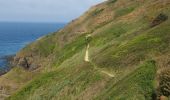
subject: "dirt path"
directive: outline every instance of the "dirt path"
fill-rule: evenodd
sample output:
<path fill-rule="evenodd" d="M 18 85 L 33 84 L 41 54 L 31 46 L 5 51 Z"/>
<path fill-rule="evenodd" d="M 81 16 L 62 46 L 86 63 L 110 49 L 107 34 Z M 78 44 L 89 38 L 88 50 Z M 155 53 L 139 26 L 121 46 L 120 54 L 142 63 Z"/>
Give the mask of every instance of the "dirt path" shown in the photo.
<path fill-rule="evenodd" d="M 86 50 L 85 56 L 84 60 L 87 62 L 91 61 L 89 59 L 89 45 L 88 43 Z"/>
<path fill-rule="evenodd" d="M 106 74 L 111 77 L 115 77 L 116 76 L 106 71 L 102 70 L 100 71 L 105 74 Z"/>
<path fill-rule="evenodd" d="M 95 65 L 97 64 L 94 64 L 91 60 L 90 62 L 89 55 L 89 50 L 90 46 L 88 42 L 85 53 L 84 61 L 90 63 L 94 68 L 96 70 L 104 74 L 105 74 L 110 77 L 115 77 L 115 75 L 111 73 L 110 73 L 107 71 L 100 68 Z M 91 35 L 87 35 L 86 38 L 87 41 L 90 36 L 91 38 Z"/>
<path fill-rule="evenodd" d="M 104 74 L 105 74 L 110 77 L 113 78 L 115 77 L 115 75 L 107 71 L 96 66 L 97 65 L 92 62 L 90 62 L 91 64 L 94 68 L 96 70 Z"/>

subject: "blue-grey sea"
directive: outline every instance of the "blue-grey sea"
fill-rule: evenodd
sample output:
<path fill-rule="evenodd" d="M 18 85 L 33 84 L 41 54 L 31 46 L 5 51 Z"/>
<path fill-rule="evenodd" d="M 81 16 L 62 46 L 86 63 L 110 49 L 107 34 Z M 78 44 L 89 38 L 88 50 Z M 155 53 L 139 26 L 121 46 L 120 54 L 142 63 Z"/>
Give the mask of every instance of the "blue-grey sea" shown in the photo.
<path fill-rule="evenodd" d="M 3 56 L 14 55 L 27 44 L 34 41 L 38 38 L 49 33 L 54 32 L 65 26 L 65 23 L 32 23 L 14 22 L 0 22 L 0 69 L 2 69 L 6 67 L 6 60 L 1 58 L 5 57 Z"/>

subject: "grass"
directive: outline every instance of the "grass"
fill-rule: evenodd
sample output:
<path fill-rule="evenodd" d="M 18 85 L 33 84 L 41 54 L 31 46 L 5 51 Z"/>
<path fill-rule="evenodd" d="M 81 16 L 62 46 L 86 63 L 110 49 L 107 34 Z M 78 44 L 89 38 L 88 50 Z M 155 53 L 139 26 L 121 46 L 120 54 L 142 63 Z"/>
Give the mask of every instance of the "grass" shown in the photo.
<path fill-rule="evenodd" d="M 109 0 L 108 3 L 108 4 L 112 4 L 118 1 L 116 0 Z"/>
<path fill-rule="evenodd" d="M 128 8 L 123 8 L 119 9 L 114 13 L 116 13 L 116 17 L 119 17 L 130 13 L 135 10 L 135 7 L 126 7 Z"/>
<path fill-rule="evenodd" d="M 34 79 L 28 86 L 24 88 L 19 92 L 18 91 L 19 95 L 16 95 L 15 98 L 12 97 L 8 99 L 17 100 L 22 97 L 28 98 L 28 96 L 27 95 L 31 93 L 33 91 L 39 87 L 43 84 L 45 84 L 55 76 L 53 75 L 56 75 L 54 71 L 53 73 L 52 72 L 42 75 L 40 75 L 37 79 L 36 78 L 34 82 Z"/>
<path fill-rule="evenodd" d="M 119 21 L 115 21 L 111 23 L 105 27 L 102 27 L 99 31 L 97 35 L 95 35 L 91 43 L 91 44 L 95 46 L 99 46 L 104 45 L 110 42 L 110 41 L 117 40 L 115 41 L 119 40 L 121 40 L 117 42 L 121 43 L 119 42 L 126 40 L 124 39 L 129 39 L 128 36 L 129 35 L 133 35 L 131 34 L 136 33 L 140 31 L 140 30 L 148 27 L 147 23 L 148 25 L 148 22 L 144 20 L 142 19 L 144 18 L 138 18 L 140 19 L 130 21 L 128 22 Z M 118 39 L 120 38 L 124 38 L 122 40 Z"/>
<path fill-rule="evenodd" d="M 90 99 L 113 100 L 111 99 L 120 100 L 132 100 L 130 99 L 139 100 L 150 100 L 154 89 L 156 72 L 158 67 L 156 65 L 155 61 L 151 60 L 148 61 L 148 59 L 154 59 L 158 56 L 157 54 L 165 55 L 169 52 L 170 46 L 170 34 L 169 36 L 170 28 L 170 20 L 167 20 L 154 27 L 150 27 L 151 22 L 150 18 L 155 18 L 160 10 L 153 11 L 153 9 L 149 9 L 148 6 L 152 6 L 151 1 L 140 3 L 137 1 L 130 0 L 126 1 L 120 0 L 111 0 L 109 7 L 106 2 L 101 5 L 96 7 L 97 10 L 93 11 L 87 12 L 87 14 L 94 14 L 94 16 L 82 17 L 76 20 L 72 23 L 60 33 L 52 34 L 43 38 L 23 49 L 22 53 L 27 55 L 29 53 L 42 57 L 46 63 L 44 66 L 48 70 L 48 64 L 51 63 L 52 70 L 39 74 L 38 76 L 9 98 L 9 100 L 18 100 L 22 99 L 31 100 L 70 100 L 81 99 L 86 100 Z M 87 29 L 85 28 L 90 28 L 86 30 L 96 29 L 91 32 L 92 36 L 92 39 L 90 43 L 90 59 L 99 69 L 103 69 L 110 72 L 115 74 L 115 78 L 107 77 L 109 76 L 103 74 L 99 71 L 94 70 L 93 66 L 88 63 L 84 62 L 84 57 L 86 44 L 85 38 L 86 34 L 78 33 L 75 35 L 76 30 Z M 107 12 L 107 13 L 111 13 L 115 12 L 113 16 L 106 15 L 107 18 L 110 18 L 107 24 L 99 24 L 100 28 L 96 28 L 92 24 L 97 24 L 93 18 L 97 19 L 101 17 L 101 21 L 103 17 L 99 16 Z M 17 75 L 19 80 L 15 80 L 17 81 L 24 80 L 27 74 L 23 76 Z M 71 41 L 65 41 L 68 36 L 73 36 L 71 37 L 75 39 Z M 118 3 L 121 7 L 114 8 Z M 161 10 L 169 7 L 162 6 Z M 86 24 L 77 22 L 77 20 L 81 22 L 87 22 Z M 12 71 L 22 73 L 16 69 Z M 123 3 L 127 3 L 122 8 L 122 2 Z M 168 10 L 165 14 L 169 16 Z M 141 10 L 146 13 L 141 12 L 137 12 Z M 140 9 L 141 4 L 143 6 Z M 76 25 L 80 25 L 78 27 Z"/>
<path fill-rule="evenodd" d="M 170 24 L 167 22 L 163 24 L 160 26 L 153 30 L 154 29 L 149 30 L 144 33 L 143 33 L 126 43 L 121 45 L 121 43 L 119 46 L 115 47 L 108 47 L 110 48 L 103 50 L 99 55 L 98 53 L 94 59 L 99 66 L 104 67 L 113 67 L 111 68 L 118 66 L 126 66 L 130 64 L 136 64 L 140 62 L 141 61 L 145 60 L 145 59 L 149 54 L 151 52 L 156 53 L 154 52 L 158 52 L 162 53 L 169 49 L 169 34 L 168 32 L 170 31 L 168 27 L 164 27 L 169 25 Z M 99 59 L 98 61 L 99 56 L 103 59 Z"/>
<path fill-rule="evenodd" d="M 77 69 L 77 66 L 72 66 L 74 67 L 69 68 L 71 66 L 67 66 L 68 68 L 65 68 L 66 66 L 65 67 L 60 69 L 60 70 L 48 73 L 43 74 L 33 80 L 21 90 L 17 93 L 9 98 L 7 99 L 12 100 L 18 100 L 22 99 L 29 100 L 31 99 L 36 100 L 47 100 L 56 99 L 58 100 L 59 98 L 62 100 L 62 99 L 67 100 L 75 98 L 80 95 L 88 88 L 92 86 L 93 84 L 102 80 L 102 76 L 97 72 L 93 72 L 95 71 L 87 64 L 84 64 L 82 68 L 81 66 L 80 69 Z M 59 96 L 62 95 L 62 97 Z M 47 94 L 49 95 L 46 95 Z"/>
<path fill-rule="evenodd" d="M 0 87 L 1 87 L 0 91 L 0 95 L 3 94 L 9 95 L 17 91 L 16 90 L 16 89 L 20 89 L 24 86 L 23 85 L 27 83 L 32 79 L 38 75 L 32 72 L 28 71 L 27 71 L 22 68 L 18 67 L 15 67 L 15 68 L 6 74 L 0 77 Z"/>
<path fill-rule="evenodd" d="M 24 51 L 25 52 L 27 52 L 27 56 L 30 55 L 28 56 L 33 56 L 35 55 L 43 58 L 44 57 L 48 57 L 52 52 L 53 54 L 54 49 L 57 48 L 58 44 L 57 46 L 57 43 L 54 42 L 54 33 L 52 34 L 50 34 L 46 36 L 42 37 L 39 39 L 37 39 L 37 42 L 33 42 L 24 47 L 21 51 L 22 52 L 19 52 L 21 56 L 25 55 Z"/>
<path fill-rule="evenodd" d="M 155 61 L 148 61 L 141 65 L 140 65 L 138 69 L 137 69 L 126 77 L 124 78 L 120 81 L 115 84 L 114 84 L 107 89 L 104 93 L 99 95 L 100 96 L 95 99 L 99 100 L 114 100 L 112 99 L 121 100 L 127 100 L 125 99 L 134 100 L 151 100 L 152 94 L 154 90 L 154 81 L 156 73 L 156 68 Z"/>
<path fill-rule="evenodd" d="M 59 66 L 63 61 L 71 57 L 76 53 L 82 50 L 86 45 L 85 36 L 87 35 L 82 35 L 76 39 L 71 43 L 64 46 L 64 48 L 60 51 L 62 52 L 58 52 L 57 56 L 56 54 L 57 58 L 57 61 L 55 62 L 55 66 Z"/>
<path fill-rule="evenodd" d="M 96 9 L 92 14 L 92 16 L 96 16 L 102 12 L 103 10 L 104 12 L 104 8 L 100 8 L 102 9 Z"/>

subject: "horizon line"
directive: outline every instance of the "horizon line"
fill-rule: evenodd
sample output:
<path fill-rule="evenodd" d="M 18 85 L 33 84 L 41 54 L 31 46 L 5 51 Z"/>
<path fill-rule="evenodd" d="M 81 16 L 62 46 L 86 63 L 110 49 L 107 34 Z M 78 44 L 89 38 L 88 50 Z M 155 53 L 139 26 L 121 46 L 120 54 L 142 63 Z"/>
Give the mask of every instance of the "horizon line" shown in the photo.
<path fill-rule="evenodd" d="M 53 21 L 55 22 L 49 21 L 4 21 L 0 20 L 0 23 L 61 23 L 61 24 L 65 23 L 66 24 L 70 22 L 57 22 Z"/>

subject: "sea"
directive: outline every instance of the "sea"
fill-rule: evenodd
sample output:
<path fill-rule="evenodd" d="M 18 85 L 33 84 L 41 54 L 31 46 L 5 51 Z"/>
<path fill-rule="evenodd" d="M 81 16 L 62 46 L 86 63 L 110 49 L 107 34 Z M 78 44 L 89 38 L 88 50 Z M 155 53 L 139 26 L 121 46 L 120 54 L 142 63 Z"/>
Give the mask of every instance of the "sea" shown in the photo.
<path fill-rule="evenodd" d="M 7 56 L 14 55 L 19 51 L 25 46 L 30 43 L 43 36 L 50 33 L 55 32 L 60 29 L 64 27 L 67 24 L 65 23 L 36 23 L 30 22 L 32 23 L 26 22 L 0 22 L 0 72 L 5 69 L 7 68 L 7 60 L 5 59 L 3 59 Z"/>

